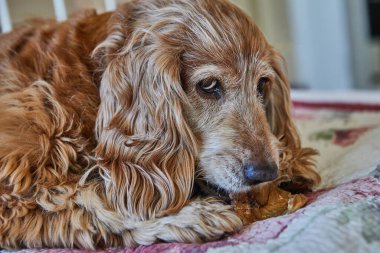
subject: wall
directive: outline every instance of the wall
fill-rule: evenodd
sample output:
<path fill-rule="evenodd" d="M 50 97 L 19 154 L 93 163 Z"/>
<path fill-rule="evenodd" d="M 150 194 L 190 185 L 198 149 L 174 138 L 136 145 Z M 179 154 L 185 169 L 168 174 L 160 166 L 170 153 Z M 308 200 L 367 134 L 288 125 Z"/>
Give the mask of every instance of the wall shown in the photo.
<path fill-rule="evenodd" d="M 366 13 L 364 0 L 232 0 L 251 16 L 259 26 L 266 36 L 269 42 L 282 53 L 287 61 L 289 76 L 293 84 L 316 89 L 333 89 L 364 88 L 369 87 L 373 73 L 380 70 L 380 48 L 379 43 L 371 43 L 366 36 Z M 26 19 L 37 16 L 43 18 L 54 18 L 54 12 L 52 0 L 8 0 L 11 17 L 16 25 Z M 86 8 L 94 8 L 101 12 L 105 10 L 104 0 L 65 0 L 69 15 L 76 10 Z M 128 0 L 117 0 L 119 4 Z"/>
<path fill-rule="evenodd" d="M 287 64 L 289 78 L 293 80 L 297 70 L 294 67 L 294 54 L 292 45 L 293 43 L 291 27 L 289 23 L 288 0 L 232 0 L 237 4 L 246 12 L 250 15 L 260 28 L 262 30 L 270 44 L 276 48 L 285 58 Z"/>
<path fill-rule="evenodd" d="M 49 19 L 55 18 L 53 4 L 51 0 L 8 0 L 9 13 L 12 21 L 13 26 L 16 26 L 23 22 L 27 18 L 34 18 L 38 17 L 39 18 Z"/>

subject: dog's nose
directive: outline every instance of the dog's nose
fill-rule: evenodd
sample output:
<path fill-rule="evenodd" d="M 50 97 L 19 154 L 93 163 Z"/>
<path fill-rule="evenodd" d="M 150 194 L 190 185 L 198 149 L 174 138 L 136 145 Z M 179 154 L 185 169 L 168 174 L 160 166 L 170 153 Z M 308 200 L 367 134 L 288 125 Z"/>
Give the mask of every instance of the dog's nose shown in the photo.
<path fill-rule="evenodd" d="M 248 164 L 244 166 L 244 176 L 246 180 L 249 184 L 258 184 L 260 183 L 274 180 L 278 175 L 278 169 L 276 164 L 274 163 L 268 163 L 270 164 L 264 166 L 260 166 L 253 164 Z"/>

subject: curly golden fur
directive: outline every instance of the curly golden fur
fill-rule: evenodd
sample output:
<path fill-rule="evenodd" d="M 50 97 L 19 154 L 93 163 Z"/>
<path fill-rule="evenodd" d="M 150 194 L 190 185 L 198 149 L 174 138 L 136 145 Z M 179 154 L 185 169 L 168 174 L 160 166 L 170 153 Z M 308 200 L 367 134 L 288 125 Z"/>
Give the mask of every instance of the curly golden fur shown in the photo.
<path fill-rule="evenodd" d="M 302 147 L 290 114 L 289 85 L 283 69 L 281 56 L 269 45 L 260 31 L 240 9 L 225 0 L 138 0 L 120 6 L 116 12 L 99 15 L 90 11 L 75 16 L 63 23 L 34 21 L 0 38 L 0 248 L 74 247 L 92 249 L 97 247 L 149 245 L 158 241 L 177 242 L 201 242 L 220 238 L 223 234 L 235 232 L 241 228 L 241 221 L 229 206 L 211 198 L 191 197 L 195 178 L 228 192 L 247 191 L 255 182 L 246 181 L 243 168 L 246 164 L 267 165 L 306 182 L 310 188 L 319 181 L 319 176 L 314 172 L 312 158 L 316 151 Z"/>

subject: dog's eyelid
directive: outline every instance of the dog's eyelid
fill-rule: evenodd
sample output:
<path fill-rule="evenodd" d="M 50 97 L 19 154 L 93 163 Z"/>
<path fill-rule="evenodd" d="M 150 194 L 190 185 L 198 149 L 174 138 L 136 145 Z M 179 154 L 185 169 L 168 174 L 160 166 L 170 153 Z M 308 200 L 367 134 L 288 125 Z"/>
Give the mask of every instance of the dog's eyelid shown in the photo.
<path fill-rule="evenodd" d="M 258 94 L 261 94 L 266 91 L 268 87 L 271 82 L 271 81 L 270 77 L 269 77 L 264 76 L 260 78 L 257 83 L 256 89 Z"/>
<path fill-rule="evenodd" d="M 201 96 L 208 98 L 213 98 L 218 99 L 222 98 L 222 94 L 223 90 L 221 83 L 221 81 L 217 78 L 207 78 L 202 80 L 197 83 L 197 89 L 200 93 Z"/>
<path fill-rule="evenodd" d="M 202 89 L 209 90 L 216 87 L 217 86 L 219 81 L 217 80 L 211 80 L 210 82 L 206 83 L 206 85 L 201 87 L 204 88 Z"/>
<path fill-rule="evenodd" d="M 262 99 L 262 102 L 264 102 L 268 96 L 269 91 L 270 92 L 272 84 L 272 78 L 268 76 L 263 76 L 257 81 L 256 86 L 256 96 L 261 99 Z"/>

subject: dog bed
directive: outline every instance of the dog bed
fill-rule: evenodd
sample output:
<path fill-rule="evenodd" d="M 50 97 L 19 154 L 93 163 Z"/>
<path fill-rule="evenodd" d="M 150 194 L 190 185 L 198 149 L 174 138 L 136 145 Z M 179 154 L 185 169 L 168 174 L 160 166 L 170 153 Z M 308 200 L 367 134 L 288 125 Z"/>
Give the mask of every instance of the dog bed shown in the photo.
<path fill-rule="evenodd" d="M 322 94 L 298 92 L 293 94 L 294 108 L 294 114 L 304 145 L 316 148 L 320 151 L 320 155 L 317 159 L 318 169 L 322 177 L 322 183 L 315 192 L 308 194 L 309 200 L 307 206 L 294 213 L 257 222 L 246 227 L 241 233 L 227 237 L 220 241 L 202 244 L 194 244 L 164 243 L 146 247 L 142 246 L 133 250 L 127 249 L 112 249 L 96 251 L 109 253 L 124 252 L 224 252 L 290 252 L 294 253 L 301 252 L 335 252 L 379 252 L 380 244 L 380 96 L 372 94 L 345 94 L 337 93 L 335 97 L 331 94 Z M 38 250 L 21 250 L 25 253 L 40 252 L 66 253 L 73 252 L 83 253 L 91 251 L 57 249 L 51 250 L 42 249 Z"/>

